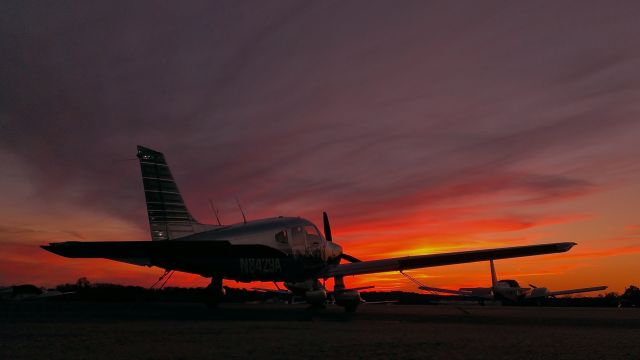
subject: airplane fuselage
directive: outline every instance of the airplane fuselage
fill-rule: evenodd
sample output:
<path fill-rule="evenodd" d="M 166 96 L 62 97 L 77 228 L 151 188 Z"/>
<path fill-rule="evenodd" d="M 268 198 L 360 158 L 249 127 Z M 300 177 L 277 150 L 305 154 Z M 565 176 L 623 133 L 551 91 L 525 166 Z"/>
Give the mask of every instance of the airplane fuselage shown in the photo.
<path fill-rule="evenodd" d="M 169 269 L 199 274 L 206 277 L 216 277 L 247 282 L 256 280 L 265 281 L 300 281 L 315 278 L 330 265 L 339 263 L 342 252 L 342 247 L 325 239 L 314 224 L 304 218 L 284 217 L 277 217 L 224 226 L 168 241 L 177 242 L 185 241 L 194 242 L 202 242 L 202 253 L 197 257 L 178 257 L 171 253 L 161 254 L 151 258 L 151 265 Z"/>

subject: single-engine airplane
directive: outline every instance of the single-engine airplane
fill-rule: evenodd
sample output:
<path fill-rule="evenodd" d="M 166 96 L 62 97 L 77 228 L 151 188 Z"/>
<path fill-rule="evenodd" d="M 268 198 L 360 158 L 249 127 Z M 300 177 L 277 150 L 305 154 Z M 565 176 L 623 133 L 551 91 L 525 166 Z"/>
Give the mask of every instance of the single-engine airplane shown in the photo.
<path fill-rule="evenodd" d="M 439 288 L 427 286 L 422 284 L 416 280 L 405 274 L 409 278 L 417 284 L 420 290 L 436 293 L 456 295 L 476 299 L 482 303 L 486 300 L 496 300 L 506 305 L 524 304 L 534 302 L 539 302 L 549 297 L 606 290 L 608 286 L 599 286 L 583 288 L 555 291 L 551 291 L 545 287 L 537 287 L 530 284 L 530 287 L 521 287 L 516 280 L 498 280 L 493 260 L 490 260 L 492 287 L 461 288 L 458 290 Z"/>
<path fill-rule="evenodd" d="M 402 257 L 363 261 L 344 253 L 342 247 L 334 242 L 327 214 L 323 213 L 324 237 L 312 222 L 299 217 L 277 217 L 225 225 L 202 224 L 192 216 L 185 204 L 163 154 L 138 145 L 137 156 L 140 162 L 152 241 L 137 241 L 59 242 L 41 246 L 46 250 L 68 258 L 103 258 L 143 266 L 156 266 L 166 270 L 188 272 L 211 278 L 207 303 L 215 307 L 224 294 L 223 278 L 242 282 L 261 281 L 283 282 L 286 288 L 312 305 L 321 306 L 327 302 L 328 292 L 320 279 L 334 278 L 333 300 L 352 313 L 362 301 L 358 290 L 345 287 L 344 276 L 358 275 L 526 256 L 565 252 L 571 249 L 576 243 L 566 242 Z"/>

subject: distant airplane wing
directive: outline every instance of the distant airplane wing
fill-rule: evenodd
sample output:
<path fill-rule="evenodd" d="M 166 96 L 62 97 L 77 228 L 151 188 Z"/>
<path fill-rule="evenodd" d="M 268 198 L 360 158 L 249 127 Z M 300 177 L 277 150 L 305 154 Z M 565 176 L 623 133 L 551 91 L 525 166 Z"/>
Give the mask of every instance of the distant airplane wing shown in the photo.
<path fill-rule="evenodd" d="M 471 296 L 472 292 L 471 291 L 463 290 L 456 290 L 440 288 L 432 287 L 422 285 L 424 286 L 419 286 L 419 289 L 425 291 L 437 293 L 441 293 L 448 294 L 463 296 Z"/>
<path fill-rule="evenodd" d="M 382 305 L 397 304 L 401 301 L 397 300 L 386 300 L 382 301 L 366 301 L 361 304 L 363 305 Z"/>
<path fill-rule="evenodd" d="M 489 249 L 426 255 L 411 256 L 359 262 L 353 263 L 336 265 L 328 269 L 322 276 L 327 277 L 354 275 L 406 270 L 420 268 L 441 266 L 491 260 L 538 255 L 565 252 L 571 249 L 577 243 L 569 242 L 554 243 L 535 245 Z"/>
<path fill-rule="evenodd" d="M 255 257 L 269 255 L 276 257 L 283 256 L 282 252 L 265 246 L 257 245 L 233 245 L 227 241 L 201 241 L 160 240 L 156 241 L 113 241 L 83 242 L 73 241 L 49 244 L 40 247 L 55 254 L 70 258 L 103 258 L 143 266 L 150 266 L 155 265 L 154 260 L 163 259 L 203 259 L 213 257 L 231 257 L 236 256 Z"/>
<path fill-rule="evenodd" d="M 253 287 L 252 290 L 260 292 L 273 294 L 284 295 L 292 295 L 293 293 L 292 291 L 283 289 L 273 289 L 263 288 Z"/>
<path fill-rule="evenodd" d="M 565 290 L 555 291 L 551 291 L 547 293 L 547 296 L 552 296 L 565 295 L 581 293 L 597 291 L 605 290 L 609 287 L 605 286 L 598 286 L 594 287 L 584 288 Z"/>
<path fill-rule="evenodd" d="M 34 301 L 48 298 L 57 297 L 68 295 L 76 293 L 75 291 L 69 292 L 49 291 L 45 293 L 40 295 L 39 295 L 22 299 L 22 300 L 27 301 Z"/>

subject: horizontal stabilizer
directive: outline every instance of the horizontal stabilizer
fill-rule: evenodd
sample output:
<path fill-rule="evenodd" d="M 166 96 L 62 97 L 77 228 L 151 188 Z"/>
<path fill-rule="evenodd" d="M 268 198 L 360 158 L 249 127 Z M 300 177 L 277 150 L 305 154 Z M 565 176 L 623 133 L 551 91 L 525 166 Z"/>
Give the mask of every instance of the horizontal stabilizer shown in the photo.
<path fill-rule="evenodd" d="M 259 245 L 232 245 L 227 241 L 199 241 L 173 240 L 159 240 L 157 241 L 116 241 L 82 242 L 75 241 L 56 243 L 40 246 L 44 249 L 58 255 L 70 258 L 104 258 L 144 266 L 148 266 L 168 263 L 175 259 L 187 260 L 192 259 L 206 260 L 210 259 L 236 257 L 281 257 L 285 254 L 270 247 Z"/>

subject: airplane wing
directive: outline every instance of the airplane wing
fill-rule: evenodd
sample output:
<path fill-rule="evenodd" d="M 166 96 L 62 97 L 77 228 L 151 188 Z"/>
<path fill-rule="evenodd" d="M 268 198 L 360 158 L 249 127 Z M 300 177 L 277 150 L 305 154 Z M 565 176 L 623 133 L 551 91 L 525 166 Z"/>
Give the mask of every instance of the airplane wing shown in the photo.
<path fill-rule="evenodd" d="M 293 293 L 292 291 L 283 289 L 273 289 L 263 288 L 253 287 L 252 290 L 260 292 L 267 293 L 282 295 L 292 295 Z"/>
<path fill-rule="evenodd" d="M 425 291 L 439 293 L 450 294 L 462 296 L 469 296 L 473 295 L 471 291 L 461 290 L 456 290 L 440 288 L 433 287 L 422 285 L 424 286 L 419 286 L 419 289 Z"/>
<path fill-rule="evenodd" d="M 595 287 L 583 288 L 577 289 L 565 290 L 549 292 L 548 295 L 550 296 L 565 295 L 572 294 L 589 292 L 605 290 L 609 287 L 605 286 L 597 286 Z"/>
<path fill-rule="evenodd" d="M 57 297 L 68 295 L 76 293 L 75 291 L 67 292 L 51 291 L 46 292 L 46 293 L 39 295 L 22 299 L 22 300 L 27 301 L 31 301 L 44 299 L 48 298 Z"/>
<path fill-rule="evenodd" d="M 511 247 L 458 252 L 424 255 L 402 257 L 368 261 L 345 264 L 339 264 L 329 268 L 322 276 L 327 277 L 355 275 L 404 270 L 420 268 L 441 266 L 491 260 L 520 257 L 556 253 L 565 252 L 571 249 L 577 243 L 569 242 L 554 243 L 535 245 Z"/>
<path fill-rule="evenodd" d="M 54 243 L 40 247 L 55 254 L 70 258 L 103 258 L 143 266 L 154 266 L 153 260 L 178 258 L 185 259 L 205 259 L 214 254 L 219 257 L 232 257 L 241 255 L 247 257 L 265 256 L 265 252 L 274 252 L 270 256 L 277 257 L 284 255 L 279 251 L 262 245 L 233 245 L 227 241 L 208 241 L 164 240 L 150 241 L 114 241 L 82 242 L 74 241 Z"/>

